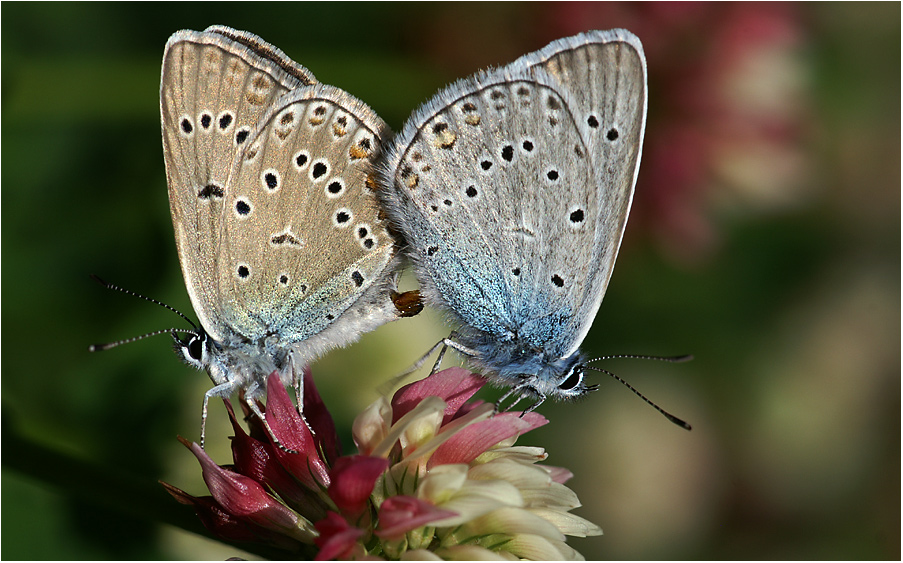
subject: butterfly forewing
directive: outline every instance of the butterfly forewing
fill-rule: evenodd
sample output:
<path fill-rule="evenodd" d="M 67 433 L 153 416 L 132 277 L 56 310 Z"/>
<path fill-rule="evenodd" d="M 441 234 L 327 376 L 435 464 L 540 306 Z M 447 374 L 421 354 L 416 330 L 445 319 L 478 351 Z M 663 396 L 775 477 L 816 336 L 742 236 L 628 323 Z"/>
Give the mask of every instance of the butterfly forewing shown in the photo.
<path fill-rule="evenodd" d="M 258 58 L 257 68 L 263 68 L 275 76 L 279 73 L 271 69 L 273 65 L 296 79 L 299 84 L 311 85 L 317 82 L 309 70 L 291 59 L 281 50 L 263 40 L 256 35 L 249 32 L 218 25 L 213 25 L 203 31 L 207 34 L 217 34 L 242 45 L 255 54 Z M 289 81 L 284 84 L 289 85 Z"/>
<path fill-rule="evenodd" d="M 250 50 L 251 34 L 241 35 L 243 42 L 235 41 L 224 33 L 205 33 L 182 31 L 173 35 L 166 46 L 161 79 L 161 114 L 163 143 L 171 208 L 180 260 L 193 306 L 201 321 L 216 340 L 226 335 L 216 333 L 221 325 L 215 305 L 202 297 L 215 295 L 215 259 L 221 236 L 224 199 L 228 191 L 226 183 L 234 156 L 257 127 L 257 122 L 278 97 L 292 89 L 314 81 L 313 76 L 273 47 L 256 38 L 257 51 Z"/>

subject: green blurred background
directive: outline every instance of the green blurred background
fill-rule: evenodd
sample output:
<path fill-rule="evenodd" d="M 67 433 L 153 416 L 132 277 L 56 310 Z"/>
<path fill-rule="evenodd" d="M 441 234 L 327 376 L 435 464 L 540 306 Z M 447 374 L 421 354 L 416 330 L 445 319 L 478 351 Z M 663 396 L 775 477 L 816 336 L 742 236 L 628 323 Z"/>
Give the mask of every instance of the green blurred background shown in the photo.
<path fill-rule="evenodd" d="M 518 442 L 547 448 L 550 463 L 571 468 L 582 515 L 602 526 L 605 536 L 571 541 L 588 559 L 900 559 L 900 4 L 878 4 L 316 4 L 258 3 L 152 4 L 3 4 L 2 9 L 2 321 L 2 559 L 219 559 L 247 553 L 200 536 L 193 512 L 169 499 L 155 480 L 163 479 L 199 496 L 205 491 L 195 459 L 174 438 L 178 434 L 197 440 L 206 375 L 179 364 L 165 335 L 95 355 L 86 346 L 182 324 L 172 313 L 95 285 L 90 272 L 191 313 L 176 257 L 167 200 L 159 129 L 158 86 L 162 49 L 172 31 L 223 24 L 257 33 L 311 70 L 320 81 L 341 87 L 369 104 L 397 131 L 414 108 L 447 83 L 490 65 L 504 64 L 557 38 L 588 30 L 627 27 L 643 40 L 649 62 L 650 110 L 636 199 L 615 275 L 584 349 L 591 355 L 625 353 L 696 354 L 694 363 L 675 365 L 623 360 L 605 364 L 666 409 L 694 424 L 690 434 L 672 425 L 612 380 L 601 380 L 602 391 L 577 404 L 542 406 L 551 423 Z M 402 370 L 448 331 L 434 313 L 381 328 L 350 348 L 332 353 L 313 367 L 320 389 L 346 435 L 354 414 L 376 398 L 376 385 Z M 212 404 L 208 449 L 220 464 L 230 461 L 226 415 Z"/>

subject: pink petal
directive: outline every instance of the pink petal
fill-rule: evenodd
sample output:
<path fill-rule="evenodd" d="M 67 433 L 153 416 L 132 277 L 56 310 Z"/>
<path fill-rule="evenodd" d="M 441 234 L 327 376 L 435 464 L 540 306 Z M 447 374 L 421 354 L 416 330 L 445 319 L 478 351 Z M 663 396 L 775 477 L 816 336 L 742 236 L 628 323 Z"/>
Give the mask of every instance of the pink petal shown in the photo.
<path fill-rule="evenodd" d="M 551 479 L 556 483 L 563 484 L 570 480 L 574 475 L 571 471 L 565 468 L 556 466 L 547 466 L 543 465 L 543 467 L 549 470 Z"/>
<path fill-rule="evenodd" d="M 352 559 L 359 547 L 357 540 L 363 535 L 365 531 L 350 526 L 341 516 L 333 512 L 329 512 L 325 518 L 316 523 L 315 527 L 320 534 L 315 540 L 315 544 L 321 548 L 314 560 Z"/>
<path fill-rule="evenodd" d="M 233 467 L 236 472 L 251 478 L 266 487 L 271 487 L 284 502 L 311 521 L 319 520 L 325 516 L 326 506 L 316 493 L 305 487 L 289 473 L 278 461 L 271 446 L 246 434 L 236 418 L 231 405 L 226 400 L 226 404 L 235 434 L 232 440 L 232 447 L 234 463 Z"/>
<path fill-rule="evenodd" d="M 446 464 L 469 463 L 488 449 L 511 437 L 518 436 L 547 423 L 547 419 L 535 412 L 527 413 L 522 418 L 518 412 L 506 412 L 470 425 L 457 432 L 441 445 L 436 450 L 429 459 L 428 468 Z"/>
<path fill-rule="evenodd" d="M 309 367 L 305 367 L 303 374 L 303 416 L 313 432 L 316 440 L 328 463 L 330 463 L 341 455 L 341 447 L 334 422 L 315 386 L 312 373 Z"/>
<path fill-rule="evenodd" d="M 161 482 L 164 487 L 179 503 L 192 506 L 205 527 L 219 537 L 234 541 L 252 541 L 256 539 L 256 535 L 250 529 L 249 524 L 235 517 L 222 509 L 211 496 L 201 497 L 195 497 L 167 483 Z"/>
<path fill-rule="evenodd" d="M 403 387 L 396 392 L 392 400 L 393 414 L 393 424 L 406 414 L 412 410 L 426 397 L 435 396 L 444 400 L 447 404 L 443 424 L 451 420 L 462 405 L 469 399 L 486 383 L 485 379 L 462 368 L 455 367 L 441 371 L 426 378 Z"/>
<path fill-rule="evenodd" d="M 216 536 L 227 541 L 236 542 L 263 542 L 282 549 L 296 551 L 302 548 L 302 543 L 281 533 L 270 531 L 240 519 L 226 512 L 211 496 L 199 497 L 194 497 L 167 483 L 161 482 L 164 487 L 179 503 L 192 506 L 204 526 Z"/>
<path fill-rule="evenodd" d="M 298 515 L 269 495 L 264 488 L 253 479 L 218 466 L 199 445 L 192 443 L 190 448 L 201 464 L 204 481 L 213 497 L 226 512 L 255 524 L 274 531 L 296 530 L 301 527 L 301 520 Z"/>
<path fill-rule="evenodd" d="M 440 509 L 427 501 L 408 496 L 394 496 L 385 500 L 380 507 L 379 514 L 379 530 L 375 533 L 378 537 L 389 540 L 399 540 L 405 533 L 425 525 L 431 522 L 459 515 L 456 512 Z"/>
<path fill-rule="evenodd" d="M 390 462 L 385 458 L 354 455 L 337 459 L 330 473 L 331 482 L 328 488 L 328 494 L 342 512 L 347 516 L 354 519 L 364 510 L 378 478 L 388 469 Z"/>
<path fill-rule="evenodd" d="M 486 401 L 480 400 L 474 400 L 476 401 L 471 401 L 464 404 L 460 407 L 452 418 L 453 419 L 457 419 L 462 417 L 466 415 L 484 403 Z M 448 420 L 444 420 L 443 423 L 444 424 L 450 421 Z"/>
<path fill-rule="evenodd" d="M 272 444 L 270 449 L 279 461 L 294 477 L 307 486 L 313 489 L 328 485 L 329 479 L 327 466 L 320 457 L 316 442 L 308 426 L 298 413 L 276 371 L 268 376 L 267 389 L 267 402 L 265 416 L 275 436 L 283 446 L 298 453 L 290 453 Z"/>

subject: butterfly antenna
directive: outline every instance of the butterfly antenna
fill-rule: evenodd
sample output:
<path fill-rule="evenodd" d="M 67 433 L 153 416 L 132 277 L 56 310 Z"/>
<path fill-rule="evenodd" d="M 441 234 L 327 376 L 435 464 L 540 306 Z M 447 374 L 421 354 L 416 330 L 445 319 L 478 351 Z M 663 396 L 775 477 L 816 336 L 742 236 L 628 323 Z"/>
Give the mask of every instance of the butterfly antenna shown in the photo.
<path fill-rule="evenodd" d="M 93 274 L 89 276 L 95 281 L 106 288 L 124 293 L 153 303 L 165 308 L 175 313 L 189 323 L 196 330 L 198 330 L 197 325 L 188 317 L 173 307 L 155 299 L 143 295 L 107 282 Z"/>
<path fill-rule="evenodd" d="M 194 330 L 170 328 L 172 329 L 163 329 L 142 335 L 105 344 L 98 344 L 89 346 L 89 351 L 93 352 L 98 351 L 107 350 L 123 344 L 129 343 L 149 337 L 165 333 L 178 333 L 197 334 L 200 330 L 198 326 L 188 317 L 176 309 L 155 299 L 143 295 L 107 282 L 92 273 L 90 277 L 105 288 L 124 293 L 150 302 L 165 308 L 177 314 L 192 326 Z"/>
<path fill-rule="evenodd" d="M 690 361 L 694 359 L 693 355 L 689 354 L 684 355 L 674 356 L 661 356 L 639 355 L 616 355 L 604 356 L 590 360 L 584 363 L 590 363 L 598 361 L 613 359 L 639 359 L 663 361 L 673 363 L 680 363 Z"/>
<path fill-rule="evenodd" d="M 184 333 L 196 335 L 197 334 L 194 330 L 172 328 L 168 329 L 162 329 L 149 333 L 109 343 L 90 345 L 88 350 L 92 352 L 107 350 L 116 347 L 120 345 L 129 343 L 144 339 L 153 336 L 166 333 Z"/>
<path fill-rule="evenodd" d="M 687 430 L 691 430 L 691 425 L 679 418 L 667 412 L 649 399 L 627 382 L 612 372 L 602 368 L 598 368 L 590 366 L 585 366 L 585 369 L 591 370 L 607 374 L 624 385 L 634 393 L 673 423 Z M 626 355 L 628 356 L 612 356 L 609 358 L 629 358 L 656 359 L 668 361 L 686 361 L 668 358 L 640 356 Z M 678 358 L 689 358 L 689 356 L 682 356 Z"/>

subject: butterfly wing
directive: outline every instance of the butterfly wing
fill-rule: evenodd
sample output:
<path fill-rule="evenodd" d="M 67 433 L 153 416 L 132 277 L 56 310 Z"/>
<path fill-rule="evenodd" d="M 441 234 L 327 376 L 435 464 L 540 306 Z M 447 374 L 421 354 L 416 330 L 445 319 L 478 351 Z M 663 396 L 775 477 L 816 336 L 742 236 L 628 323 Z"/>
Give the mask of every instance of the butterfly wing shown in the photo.
<path fill-rule="evenodd" d="M 594 217 L 587 219 L 587 226 L 593 231 L 592 254 L 588 258 L 593 267 L 585 273 L 580 287 L 585 288 L 572 296 L 577 305 L 573 319 L 565 333 L 574 337 L 564 342 L 562 356 L 568 356 L 575 351 L 588 333 L 606 291 L 613 269 L 626 225 L 640 163 L 647 107 L 647 77 L 645 57 L 640 39 L 625 29 L 603 31 L 593 31 L 555 41 L 540 51 L 526 55 L 517 62 L 551 74 L 569 94 L 572 101 L 570 109 L 593 164 L 594 176 L 586 187 Z M 581 237 L 581 245 L 586 243 L 585 237 Z"/>
<path fill-rule="evenodd" d="M 561 40 L 508 66 L 452 84 L 415 112 L 391 150 L 384 173 L 388 189 L 383 196 L 390 218 L 407 239 L 426 298 L 449 309 L 467 325 L 501 341 L 514 339 L 558 357 L 567 355 L 579 346 L 597 310 L 609 278 L 629 208 L 639 153 L 615 147 L 596 129 L 621 127 L 624 146 L 638 142 L 645 113 L 645 75 L 642 71 L 641 94 L 606 90 L 619 80 L 617 64 L 583 50 L 621 40 L 602 33 Z M 601 96 L 571 93 L 585 83 L 602 84 L 591 88 Z M 582 66 L 574 71 L 568 67 L 577 61 Z"/>
<path fill-rule="evenodd" d="M 234 155 L 256 127 L 260 118 L 278 97 L 295 88 L 316 82 L 312 74 L 255 35 L 222 27 L 213 27 L 204 32 L 179 31 L 169 39 L 164 53 L 160 92 L 162 136 L 171 210 L 180 262 L 193 307 L 206 331 L 216 340 L 224 339 L 226 328 L 215 307 L 217 250 L 221 234 L 226 182 Z"/>
<path fill-rule="evenodd" d="M 250 139 L 237 158 L 226 186 L 224 217 L 225 235 L 218 254 L 231 260 L 216 263 L 220 310 L 229 312 L 224 321 L 251 340 L 271 336 L 312 347 L 307 360 L 331 347 L 356 339 L 359 334 L 396 317 L 389 290 L 394 289 L 395 247 L 379 215 L 378 204 L 370 186 L 374 159 L 378 156 L 382 139 L 392 134 L 384 122 L 366 105 L 337 88 L 320 84 L 294 90 L 281 98 L 264 116 L 258 132 Z"/>

